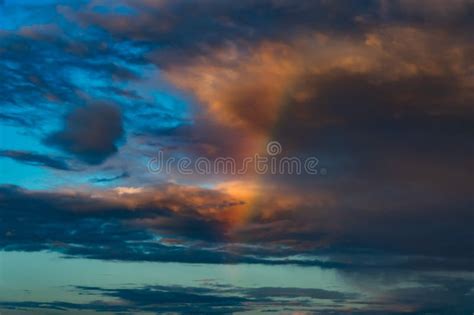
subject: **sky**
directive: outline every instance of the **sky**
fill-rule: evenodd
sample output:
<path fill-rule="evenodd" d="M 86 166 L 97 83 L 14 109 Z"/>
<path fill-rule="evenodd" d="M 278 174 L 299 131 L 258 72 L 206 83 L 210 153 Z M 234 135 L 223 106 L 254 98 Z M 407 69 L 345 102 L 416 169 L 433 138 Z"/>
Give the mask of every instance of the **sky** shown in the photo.
<path fill-rule="evenodd" d="M 333 0 L 113 0 L 2 0 L 0 4 L 0 314 L 253 314 L 390 315 L 401 314 L 470 315 L 474 313 L 474 106 L 474 1 L 470 0 Z"/>

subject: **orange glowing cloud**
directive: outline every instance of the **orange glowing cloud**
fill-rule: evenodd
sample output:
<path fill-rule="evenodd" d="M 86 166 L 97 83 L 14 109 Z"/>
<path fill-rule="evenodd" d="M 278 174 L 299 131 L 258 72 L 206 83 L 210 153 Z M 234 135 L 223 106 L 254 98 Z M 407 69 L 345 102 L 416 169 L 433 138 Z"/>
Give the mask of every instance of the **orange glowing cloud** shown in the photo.
<path fill-rule="evenodd" d="M 293 104 L 317 99 L 321 87 L 319 82 L 336 73 L 370 76 L 370 80 L 375 84 L 395 84 L 399 81 L 421 76 L 439 78 L 448 78 L 455 75 L 460 79 L 459 88 L 463 95 L 472 99 L 473 95 L 469 90 L 473 85 L 474 81 L 469 74 L 470 62 L 469 51 L 474 47 L 462 39 L 452 38 L 442 31 L 431 31 L 408 27 L 387 27 L 377 30 L 371 30 L 359 38 L 348 38 L 317 33 L 306 35 L 288 42 L 277 42 L 265 41 L 250 47 L 242 48 L 236 44 L 230 44 L 216 49 L 210 54 L 198 57 L 189 62 L 169 66 L 165 71 L 169 80 L 179 87 L 192 92 L 215 120 L 226 126 L 253 130 L 253 136 L 265 138 L 272 130 Z M 399 95 L 401 107 L 404 100 L 410 101 L 410 95 Z M 320 117 L 309 117 L 314 121 L 324 119 L 322 114 Z M 307 78 L 318 78 L 309 84 Z M 310 105 L 316 109 L 319 103 L 315 102 Z M 304 110 L 298 115 L 304 119 L 305 114 Z M 435 107 L 424 110 L 436 111 Z M 461 105 L 466 103 L 459 99 Z"/>

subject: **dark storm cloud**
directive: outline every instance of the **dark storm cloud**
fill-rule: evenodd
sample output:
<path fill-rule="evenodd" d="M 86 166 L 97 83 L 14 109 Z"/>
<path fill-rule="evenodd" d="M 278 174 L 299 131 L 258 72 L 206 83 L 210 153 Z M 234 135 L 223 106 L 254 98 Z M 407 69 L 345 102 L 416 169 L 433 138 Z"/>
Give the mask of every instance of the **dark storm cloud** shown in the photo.
<path fill-rule="evenodd" d="M 471 227 L 473 220 L 471 196 L 466 188 L 464 192 L 436 187 L 427 187 L 431 178 L 424 178 L 425 183 L 419 179 L 409 179 L 396 182 L 392 179 L 376 180 L 362 178 L 358 180 L 329 179 L 323 183 L 305 182 L 312 188 L 302 198 L 301 205 L 282 207 L 274 204 L 270 201 L 289 192 L 282 191 L 268 192 L 253 205 L 255 210 L 247 223 L 236 228 L 233 232 L 234 237 L 244 243 L 259 242 L 263 244 L 284 244 L 307 253 L 315 253 L 331 257 L 331 261 L 368 267 L 426 270 L 472 270 L 474 247 L 472 240 L 474 236 Z M 309 202 L 311 194 L 324 194 L 329 192 L 333 194 L 330 202 Z M 445 185 L 456 185 L 452 180 Z"/>
<path fill-rule="evenodd" d="M 119 200 L 98 198 L 86 194 L 48 193 L 38 193 L 25 191 L 13 186 L 3 186 L 0 191 L 0 205 L 2 209 L 2 217 L 0 221 L 0 233 L 4 236 L 0 241 L 1 249 L 9 251 L 33 251 L 48 250 L 57 251 L 67 256 L 109 260 L 182 262 L 197 263 L 231 263 L 296 264 L 320 266 L 324 268 L 345 268 L 344 264 L 320 261 L 304 261 L 289 259 L 282 261 L 267 259 L 263 249 L 260 256 L 248 255 L 227 249 L 217 244 L 225 238 L 225 228 L 213 219 L 202 217 L 191 208 L 178 213 L 169 209 L 169 203 L 155 204 L 144 202 L 132 207 L 128 206 Z M 176 237 L 186 246 L 173 246 L 156 241 L 157 235 Z"/>
<path fill-rule="evenodd" d="M 343 29 L 348 31 L 356 27 L 355 17 L 367 13 L 376 13 L 377 7 L 372 1 L 361 1 L 357 3 L 349 1 L 330 2 L 326 1 L 275 1 L 271 0 L 259 1 L 248 0 L 236 2 L 209 1 L 199 2 L 179 1 L 154 2 L 142 1 L 123 1 L 122 5 L 131 9 L 132 13 L 122 14 L 114 12 L 99 13 L 95 10 L 95 6 L 101 6 L 100 2 L 84 7 L 81 11 L 77 12 L 64 8 L 65 15 L 86 25 L 98 26 L 108 31 L 114 36 L 120 39 L 126 39 L 145 42 L 162 48 L 158 51 L 158 59 L 163 67 L 168 62 L 186 62 L 185 58 L 206 53 L 215 47 L 223 44 L 241 41 L 257 41 L 265 39 L 282 39 L 289 38 L 298 33 L 313 29 L 323 30 L 334 29 Z"/>
<path fill-rule="evenodd" d="M 212 49 L 195 59 L 188 58 L 189 63 L 169 63 L 166 72 L 172 82 L 195 95 L 206 114 L 186 130 L 178 128 L 170 130 L 173 136 L 182 136 L 183 142 L 192 138 L 194 154 L 210 156 L 249 156 L 256 152 L 244 151 L 250 139 L 268 139 L 268 134 L 283 145 L 288 155 L 311 154 L 318 156 L 322 162 L 331 163 L 332 175 L 340 175 L 340 181 L 355 180 L 372 174 L 389 179 L 397 172 L 422 181 L 431 170 L 446 168 L 446 164 L 455 166 L 450 177 L 459 176 L 466 181 L 461 166 L 469 167 L 473 149 L 471 143 L 474 117 L 471 104 L 474 100 L 470 67 L 473 62 L 473 44 L 465 33 L 452 34 L 449 30 L 437 30 L 407 26 L 389 26 L 366 30 L 358 37 L 330 33 L 302 34 L 286 42 L 255 42 L 249 52 L 242 52 L 238 49 Z M 391 165 L 398 155 L 397 169 Z M 207 152 L 203 148 L 213 148 Z"/>
<path fill-rule="evenodd" d="M 365 189 L 372 190 L 377 198 L 383 198 L 384 192 L 377 193 L 381 184 L 402 194 L 411 187 L 419 187 L 419 196 L 412 195 L 410 199 L 416 204 L 416 199 L 434 198 L 440 200 L 449 198 L 454 203 L 467 202 L 468 194 L 466 188 L 473 184 L 465 169 L 472 169 L 472 157 L 474 149 L 471 140 L 474 136 L 474 115 L 467 102 L 473 99 L 457 80 L 451 77 L 439 78 L 425 76 L 384 83 L 373 84 L 375 78 L 344 73 L 329 74 L 318 83 L 310 84 L 308 89 L 318 90 L 318 95 L 303 102 L 294 101 L 285 111 L 285 119 L 280 122 L 274 138 L 279 140 L 288 155 L 311 153 L 318 156 L 331 172 L 329 179 L 339 181 L 339 187 L 346 187 L 342 193 L 350 194 L 350 185 L 364 185 Z M 300 113 L 306 113 L 303 118 Z"/>
<path fill-rule="evenodd" d="M 47 250 L 58 251 L 68 256 L 108 260 L 139 261 L 174 261 L 196 263 L 259 263 L 272 265 L 289 264 L 346 270 L 365 270 L 385 268 L 393 269 L 472 270 L 472 248 L 467 240 L 472 237 L 468 208 L 462 213 L 453 208 L 458 217 L 453 218 L 430 206 L 425 212 L 413 212 L 408 211 L 356 209 L 354 204 L 346 211 L 344 207 L 326 209 L 330 212 L 322 212 L 317 208 L 312 211 L 303 207 L 297 213 L 280 211 L 266 218 L 255 217 L 245 225 L 234 229 L 225 222 L 202 213 L 206 211 L 213 212 L 212 205 L 216 202 L 224 204 L 218 208 L 225 212 L 225 207 L 232 207 L 232 202 L 225 201 L 225 197 L 206 191 L 191 191 L 177 187 L 170 190 L 163 187 L 129 197 L 114 194 L 100 198 L 86 194 L 48 193 L 30 192 L 7 186 L 1 190 L 1 204 L 2 208 L 1 233 L 5 236 L 0 244 L 4 250 L 32 251 Z M 185 246 L 174 246 L 155 240 L 157 235 L 173 238 Z M 204 206 L 192 205 L 195 198 L 217 199 Z M 293 257 L 300 254 L 310 255 L 308 259 L 300 259 Z M 417 217 L 429 215 L 422 225 Z M 242 246 L 246 244 L 259 244 L 258 248 Z M 332 259 L 328 260 L 318 259 L 318 254 Z M 240 246 L 232 244 L 232 239 L 237 240 Z M 162 193 L 167 199 L 156 199 Z M 261 205 L 269 211 L 271 205 Z M 192 200 L 189 205 L 183 197 Z M 459 215 L 466 217 L 459 221 Z M 321 248 L 320 243 L 328 245 Z M 431 241 L 426 243 L 427 236 Z"/>
<path fill-rule="evenodd" d="M 117 142 L 122 138 L 124 130 L 123 129 L 122 115 L 118 107 L 104 103 L 97 103 L 77 108 L 66 116 L 63 130 L 54 133 L 45 140 L 46 144 L 57 146 L 65 151 L 74 155 L 83 161 L 90 164 L 100 164 L 107 158 L 118 151 Z"/>
<path fill-rule="evenodd" d="M 148 229 L 135 227 L 127 223 L 126 219 L 153 217 L 157 216 L 161 212 L 166 215 L 166 210 L 155 209 L 154 214 L 140 211 L 132 212 L 122 206 L 105 203 L 98 206 L 97 202 L 79 197 L 39 196 L 26 199 L 4 191 L 2 197 L 2 209 L 4 209 L 1 223 L 3 236 L 2 249 L 7 250 L 28 251 L 49 250 L 58 251 L 68 256 L 74 256 L 101 259 L 136 261 L 161 261 L 218 262 L 218 255 L 213 255 L 212 252 L 164 246 L 153 241 L 155 233 Z M 85 213 L 73 213 L 74 209 L 86 208 Z M 28 206 L 28 202 L 35 202 L 36 207 Z M 92 202 L 96 205 L 89 209 L 88 205 Z"/>
<path fill-rule="evenodd" d="M 7 150 L 0 150 L 0 157 L 9 158 L 22 163 L 33 165 L 43 166 L 55 169 L 62 170 L 71 170 L 67 163 L 63 160 L 45 155 L 32 152 L 23 151 Z"/>
<path fill-rule="evenodd" d="M 471 76 L 462 69 L 458 72 L 448 70 L 451 66 L 440 66 L 444 61 L 469 65 L 473 58 L 468 54 L 459 60 L 441 61 L 437 52 L 428 54 L 437 68 L 436 74 L 423 71 L 418 74 L 383 79 L 376 69 L 363 74 L 331 68 L 315 76 L 304 76 L 287 98 L 282 117 L 271 135 L 283 145 L 286 155 L 292 156 L 310 153 L 317 155 L 329 170 L 329 176 L 322 178 L 285 177 L 275 176 L 268 180 L 292 187 L 287 193 L 297 195 L 307 191 L 302 199 L 311 197 L 311 193 L 332 196 L 335 202 L 319 206 L 315 204 L 295 211 L 290 209 L 269 215 L 271 205 L 264 202 L 258 205 L 254 219 L 257 223 L 243 227 L 243 237 L 250 235 L 261 240 L 265 239 L 282 242 L 293 242 L 297 246 L 307 242 L 324 246 L 352 248 L 368 248 L 386 251 L 442 257 L 440 265 L 451 266 L 462 265 L 471 270 L 474 236 L 469 228 L 474 219 L 472 213 L 472 178 L 467 170 L 472 170 L 474 148 L 472 144 L 474 117 L 471 104 L 474 100 L 470 87 Z M 266 118 L 273 110 L 270 106 L 259 116 L 249 114 L 241 110 L 243 103 L 227 104 L 225 112 L 229 111 L 258 133 L 268 129 Z M 471 44 L 465 42 L 462 46 L 466 52 L 471 51 Z M 413 267 L 417 265 L 417 261 L 411 261 Z M 258 93 L 250 95 L 257 99 Z M 274 193 L 281 197 L 285 193 Z M 454 256 L 462 259 L 456 262 Z"/>
<path fill-rule="evenodd" d="M 211 0 L 207 1 L 161 1 L 157 3 L 139 0 L 118 2 L 117 7 L 129 8 L 122 13 L 112 10 L 104 12 L 97 10 L 107 8 L 107 1 L 100 1 L 84 6 L 77 12 L 65 7 L 61 10 L 65 16 L 86 26 L 96 26 L 107 31 L 116 38 L 142 42 L 159 48 L 152 59 L 164 68 L 174 63 L 187 63 L 195 56 L 207 56 L 219 47 L 233 46 L 249 53 L 255 43 L 267 41 L 280 41 L 285 42 L 303 34 L 317 32 L 333 34 L 342 34 L 347 37 L 363 37 L 366 30 L 377 29 L 385 25 L 394 25 L 398 24 L 449 30 L 453 32 L 466 31 L 473 27 L 474 3 L 469 0 L 458 0 L 451 4 L 441 1 L 424 1 L 402 0 L 390 1 L 378 0 L 350 1 L 346 0 L 330 1 L 319 0 L 311 1 L 266 0 L 262 1 L 249 0 L 233 2 Z"/>
<path fill-rule="evenodd" d="M 472 270 L 473 246 L 472 221 L 472 168 L 474 121 L 472 83 L 473 43 L 466 34 L 414 25 L 402 26 L 397 25 L 365 30 L 363 38 L 328 33 L 318 37 L 309 36 L 284 43 L 256 44 L 251 55 L 231 49 L 209 53 L 187 65 L 175 65 L 169 68 L 170 80 L 185 89 L 193 92 L 212 117 L 223 126 L 220 133 L 213 133 L 219 140 L 231 142 L 237 148 L 240 144 L 227 129 L 229 125 L 247 138 L 258 137 L 280 141 L 288 156 L 317 155 L 329 171 L 325 178 L 305 176 L 294 177 L 270 176 L 265 184 L 287 188 L 272 192 L 271 188 L 255 194 L 248 221 L 234 231 L 234 237 L 245 242 L 279 243 L 304 248 L 361 249 L 369 252 L 374 260 L 378 251 L 386 254 L 376 265 L 410 268 L 439 268 Z M 388 260 L 389 254 L 411 256 L 406 262 Z M 283 201 L 291 200 L 285 210 L 276 201 Z M 347 260 L 354 261 L 354 255 L 347 255 Z M 291 198 L 302 200 L 293 204 Z M 247 157 L 256 153 L 247 151 Z"/>
<path fill-rule="evenodd" d="M 212 233 L 219 233 L 212 226 L 212 221 L 208 221 L 209 227 L 205 227 L 207 222 L 191 211 L 181 214 L 175 213 L 164 206 L 145 203 L 130 208 L 120 200 L 103 198 L 95 199 L 92 195 L 77 193 L 73 194 L 61 193 L 41 193 L 29 192 L 13 186 L 2 186 L 1 200 L 4 211 L 3 223 L 4 233 L 8 233 L 12 241 L 10 245 L 14 244 L 13 240 L 25 241 L 37 239 L 43 242 L 55 241 L 69 243 L 89 243 L 94 244 L 96 240 L 101 239 L 108 241 L 115 239 L 117 242 L 121 242 L 120 233 L 131 233 L 127 239 L 146 240 L 151 240 L 152 235 L 145 225 L 141 228 L 133 225 L 121 224 L 122 220 L 147 219 L 156 217 L 163 218 L 165 222 L 156 223 L 157 228 L 162 225 L 165 230 L 170 229 L 167 221 L 175 221 L 173 225 L 177 234 L 194 233 L 185 229 L 189 226 L 195 225 L 194 236 L 203 239 L 218 237 Z M 75 224 L 79 224 L 79 231 L 83 229 L 90 230 L 87 234 L 68 233 L 68 228 L 64 228 L 63 224 L 72 228 Z M 20 222 L 30 226 L 30 228 L 20 228 Z M 198 237 L 198 231 L 202 231 L 202 235 Z M 102 226 L 107 221 L 111 223 Z M 182 232 L 177 231 L 181 226 Z M 8 241 L 3 245 L 8 246 Z M 49 233 L 52 229 L 56 231 Z"/>

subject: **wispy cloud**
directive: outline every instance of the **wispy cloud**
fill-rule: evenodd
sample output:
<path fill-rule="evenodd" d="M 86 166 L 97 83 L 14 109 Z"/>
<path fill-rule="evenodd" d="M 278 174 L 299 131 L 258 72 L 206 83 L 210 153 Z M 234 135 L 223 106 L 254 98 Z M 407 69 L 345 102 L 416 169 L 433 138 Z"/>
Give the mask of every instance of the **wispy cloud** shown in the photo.
<path fill-rule="evenodd" d="M 67 171 L 72 170 L 63 157 L 62 159 L 32 152 L 11 150 L 2 150 L 0 153 L 0 157 L 9 158 L 19 162 L 27 164 L 47 167 L 55 169 Z"/>

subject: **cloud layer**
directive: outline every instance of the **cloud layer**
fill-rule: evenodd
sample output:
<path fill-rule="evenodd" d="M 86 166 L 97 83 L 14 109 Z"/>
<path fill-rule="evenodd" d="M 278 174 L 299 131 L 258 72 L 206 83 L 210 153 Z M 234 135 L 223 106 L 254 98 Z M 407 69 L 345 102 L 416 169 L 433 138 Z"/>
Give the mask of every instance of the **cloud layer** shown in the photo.
<path fill-rule="evenodd" d="M 282 310 L 286 298 L 306 311 L 333 314 L 472 314 L 472 281 L 452 276 L 456 272 L 472 277 L 474 245 L 473 217 L 474 59 L 474 2 L 470 0 L 443 1 L 385 0 L 349 1 L 301 0 L 188 1 L 184 0 L 96 0 L 24 6 L 13 2 L 0 7 L 0 128 L 6 132 L 0 150 L 1 161 L 8 159 L 14 173 L 26 164 L 45 170 L 42 190 L 15 186 L 15 175 L 0 187 L 0 249 L 7 251 L 54 251 L 66 257 L 114 261 L 138 261 L 223 264 L 301 265 L 333 269 L 358 284 L 376 278 L 375 274 L 414 274 L 411 285 L 389 290 L 374 302 L 345 292 L 321 289 L 266 287 L 245 288 L 156 286 L 131 288 L 82 287 L 77 289 L 120 303 L 0 302 L 4 308 L 118 312 L 186 312 L 186 302 L 195 302 L 194 313 L 227 313 L 257 309 L 259 303 Z M 324 176 L 261 175 L 251 170 L 241 175 L 188 176 L 175 172 L 158 176 L 147 172 L 147 163 L 160 149 L 170 157 L 234 158 L 238 161 L 256 154 L 266 155 L 266 144 L 273 139 L 282 145 L 281 157 L 316 157 L 328 173 Z M 313 300 L 342 304 L 343 308 L 316 308 Z M 155 304 L 166 300 L 176 307 Z"/>

